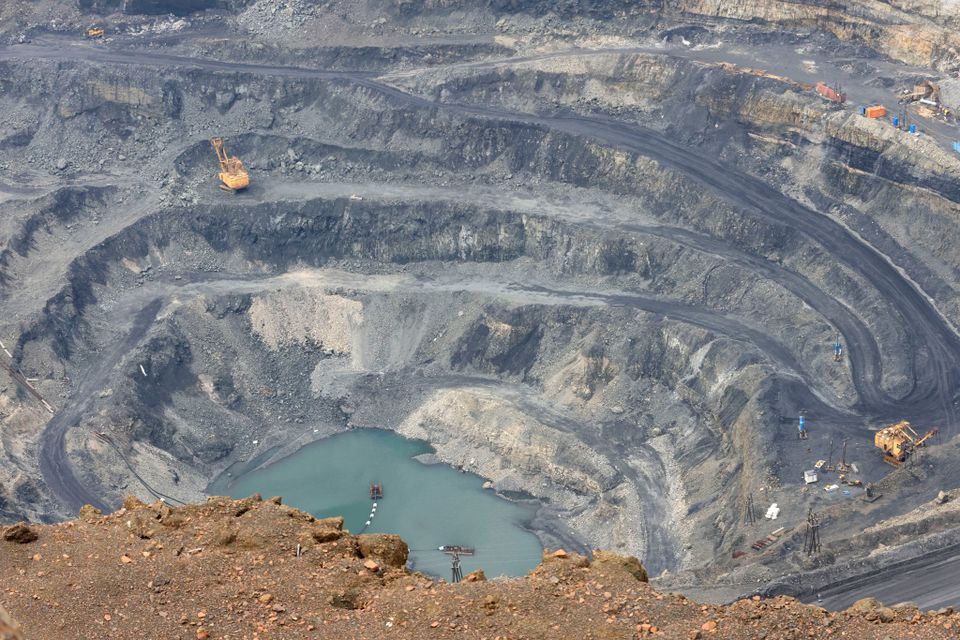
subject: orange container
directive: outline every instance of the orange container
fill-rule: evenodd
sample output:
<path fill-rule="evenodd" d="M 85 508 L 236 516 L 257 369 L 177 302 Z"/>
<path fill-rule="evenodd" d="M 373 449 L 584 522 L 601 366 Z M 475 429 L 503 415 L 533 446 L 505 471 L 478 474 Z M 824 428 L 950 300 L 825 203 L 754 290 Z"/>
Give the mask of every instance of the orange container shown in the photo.
<path fill-rule="evenodd" d="M 885 116 L 887 112 L 885 107 L 882 105 L 878 105 L 874 106 L 866 107 L 865 115 L 870 118 L 881 118 Z"/>

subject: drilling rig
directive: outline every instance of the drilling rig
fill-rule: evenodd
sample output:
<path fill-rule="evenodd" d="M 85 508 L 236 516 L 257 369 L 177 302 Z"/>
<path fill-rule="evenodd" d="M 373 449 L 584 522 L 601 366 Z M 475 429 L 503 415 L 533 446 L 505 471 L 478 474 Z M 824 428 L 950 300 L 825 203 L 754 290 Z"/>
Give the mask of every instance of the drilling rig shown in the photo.
<path fill-rule="evenodd" d="M 906 461 L 907 457 L 938 433 L 939 429 L 935 427 L 921 437 L 911 426 L 908 422 L 902 421 L 896 424 L 885 427 L 875 433 L 875 446 L 881 449 L 884 454 L 884 461 L 896 466 Z"/>
<path fill-rule="evenodd" d="M 226 152 L 223 148 L 223 139 L 219 137 L 215 137 L 211 141 L 218 158 L 220 167 L 219 178 L 221 182 L 220 187 L 222 190 L 234 193 L 249 186 L 249 176 L 241 160 L 235 156 L 228 156 Z"/>

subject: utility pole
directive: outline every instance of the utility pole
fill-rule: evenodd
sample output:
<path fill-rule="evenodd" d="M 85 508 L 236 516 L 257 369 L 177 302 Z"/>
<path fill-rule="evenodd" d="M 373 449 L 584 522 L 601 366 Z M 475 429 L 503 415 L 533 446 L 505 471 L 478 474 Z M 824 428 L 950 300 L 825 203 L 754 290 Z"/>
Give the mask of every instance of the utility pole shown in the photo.
<path fill-rule="evenodd" d="M 756 515 L 753 496 L 752 494 L 749 494 L 747 498 L 746 515 L 746 521 L 750 524 L 756 524 Z"/>
<path fill-rule="evenodd" d="M 452 583 L 459 583 L 462 579 L 462 572 L 460 564 L 460 555 L 456 552 L 452 552 Z"/>
<path fill-rule="evenodd" d="M 819 530 L 820 522 L 818 515 L 811 508 L 808 512 L 807 521 L 807 526 L 805 534 L 804 551 L 808 556 L 821 552 L 821 546 Z"/>

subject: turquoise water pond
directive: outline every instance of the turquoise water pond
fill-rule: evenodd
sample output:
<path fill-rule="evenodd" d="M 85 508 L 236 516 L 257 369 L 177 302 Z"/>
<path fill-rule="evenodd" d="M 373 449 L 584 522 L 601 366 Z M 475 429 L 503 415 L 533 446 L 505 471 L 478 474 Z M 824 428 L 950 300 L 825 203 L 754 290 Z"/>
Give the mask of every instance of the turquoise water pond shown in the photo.
<path fill-rule="evenodd" d="M 236 478 L 226 489 L 231 496 L 244 497 L 258 492 L 266 496 L 281 495 L 285 503 L 320 517 L 343 515 L 347 529 L 354 533 L 363 532 L 398 533 L 410 545 L 412 569 L 450 579 L 450 557 L 437 550 L 440 545 L 458 545 L 474 547 L 477 555 L 462 558 L 463 575 L 481 567 L 488 577 L 523 575 L 539 563 L 542 549 L 538 539 L 523 527 L 533 515 L 532 508 L 502 499 L 482 487 L 483 480 L 475 475 L 461 473 L 446 465 L 423 465 L 412 457 L 433 451 L 426 443 L 405 439 L 388 430 L 362 429 L 332 436 L 306 446 L 287 458 Z M 372 482 L 382 483 L 385 497 L 377 502 L 375 516 L 370 518 L 373 502 L 369 496 Z"/>

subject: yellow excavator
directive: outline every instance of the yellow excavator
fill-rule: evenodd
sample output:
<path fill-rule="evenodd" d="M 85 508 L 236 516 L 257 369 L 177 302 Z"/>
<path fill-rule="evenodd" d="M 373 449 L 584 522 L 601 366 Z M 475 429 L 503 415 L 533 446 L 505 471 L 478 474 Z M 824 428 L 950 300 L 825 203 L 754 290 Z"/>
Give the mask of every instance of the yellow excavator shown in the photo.
<path fill-rule="evenodd" d="M 223 139 L 219 137 L 215 137 L 211 141 L 218 158 L 220 166 L 219 178 L 221 182 L 220 189 L 234 193 L 249 186 L 249 176 L 241 160 L 235 156 L 228 156 L 226 152 L 223 148 Z"/>
<path fill-rule="evenodd" d="M 897 466 L 904 462 L 910 454 L 938 433 L 939 429 L 935 427 L 921 437 L 911 426 L 908 421 L 902 421 L 896 424 L 885 427 L 875 433 L 875 446 L 881 449 L 884 454 L 884 460 L 892 465 Z"/>
<path fill-rule="evenodd" d="M 92 27 L 87 29 L 86 34 L 87 38 L 101 38 L 104 36 L 105 32 L 104 28 L 100 27 Z"/>

